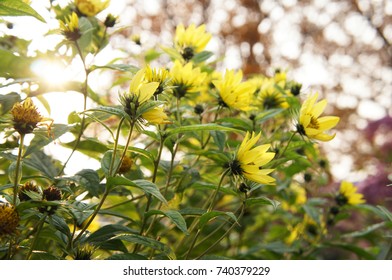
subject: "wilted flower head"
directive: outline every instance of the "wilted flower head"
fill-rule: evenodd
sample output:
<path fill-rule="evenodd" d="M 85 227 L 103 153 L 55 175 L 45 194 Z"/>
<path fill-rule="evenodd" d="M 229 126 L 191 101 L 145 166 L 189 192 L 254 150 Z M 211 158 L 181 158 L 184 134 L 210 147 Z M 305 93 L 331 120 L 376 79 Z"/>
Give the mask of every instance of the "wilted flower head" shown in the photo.
<path fill-rule="evenodd" d="M 65 22 L 59 20 L 61 33 L 70 41 L 77 41 L 81 36 L 82 35 L 79 28 L 79 19 L 76 13 L 74 12 L 67 18 L 65 18 Z"/>
<path fill-rule="evenodd" d="M 110 0 L 75 0 L 75 4 L 79 12 L 86 16 L 94 16 L 106 8 L 107 8 L 110 3 Z"/>
<path fill-rule="evenodd" d="M 31 198 L 27 193 L 31 192 L 39 194 L 39 190 L 37 186 L 32 182 L 27 182 L 22 186 L 21 186 L 19 190 L 18 195 L 20 201 L 26 201 L 31 200 Z"/>
<path fill-rule="evenodd" d="M 357 188 L 351 183 L 346 181 L 342 181 L 340 186 L 339 193 L 335 198 L 336 202 L 341 206 L 348 204 L 349 205 L 356 205 L 365 203 L 365 201 L 363 197 L 363 194 L 357 192 Z"/>
<path fill-rule="evenodd" d="M 232 70 L 227 70 L 223 78 L 219 80 L 212 81 L 216 88 L 220 97 L 219 102 L 221 106 L 222 106 L 245 111 L 251 109 L 250 105 L 251 105 L 253 94 L 256 90 L 254 83 L 250 82 L 251 81 L 242 82 L 243 75 L 241 70 L 236 73 Z"/>
<path fill-rule="evenodd" d="M 15 208 L 15 207 L 7 203 L 0 203 L 0 237 L 4 236 L 5 235 L 11 235 L 15 233 L 20 220 L 19 217 L 18 213 Z"/>
<path fill-rule="evenodd" d="M 328 100 L 324 99 L 316 103 L 318 97 L 318 93 L 315 93 L 307 98 L 301 107 L 299 119 L 299 123 L 297 125 L 297 131 L 302 135 L 315 139 L 322 141 L 329 141 L 333 139 L 336 134 L 330 135 L 323 132 L 330 129 L 336 126 L 340 119 L 339 117 L 334 116 L 330 116 L 320 117 L 325 108 Z"/>
<path fill-rule="evenodd" d="M 177 98 L 183 98 L 187 93 L 191 93 L 199 91 L 205 79 L 207 74 L 201 71 L 199 67 L 194 68 L 192 62 L 183 65 L 178 61 L 176 61 L 170 71 L 172 79 L 173 93 Z"/>
<path fill-rule="evenodd" d="M 204 24 L 197 27 L 193 23 L 186 29 L 183 24 L 179 24 L 176 29 L 175 37 L 174 40 L 175 46 L 180 52 L 185 61 L 189 61 L 197 53 L 202 52 L 212 37 L 211 34 L 206 32 Z"/>
<path fill-rule="evenodd" d="M 254 131 L 251 135 L 248 131 L 245 137 L 239 148 L 233 161 L 229 162 L 228 165 L 231 174 L 237 176 L 242 176 L 249 180 L 262 184 L 275 184 L 275 179 L 267 174 L 269 174 L 275 170 L 273 169 L 263 169 L 262 167 L 271 161 L 274 157 L 275 153 L 271 152 L 267 152 L 271 145 L 270 144 L 266 144 L 254 147 L 261 135 L 261 133 L 255 135 Z"/>
<path fill-rule="evenodd" d="M 30 98 L 28 98 L 22 103 L 16 103 L 11 110 L 11 114 L 13 118 L 13 125 L 15 129 L 19 134 L 23 135 L 27 134 L 32 133 L 39 123 L 45 120 L 40 114 Z"/>

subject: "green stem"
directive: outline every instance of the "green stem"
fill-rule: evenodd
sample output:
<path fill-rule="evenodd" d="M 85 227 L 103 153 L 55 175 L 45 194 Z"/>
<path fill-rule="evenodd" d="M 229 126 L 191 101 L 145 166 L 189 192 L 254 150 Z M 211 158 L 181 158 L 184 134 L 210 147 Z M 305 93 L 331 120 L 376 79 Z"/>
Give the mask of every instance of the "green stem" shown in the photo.
<path fill-rule="evenodd" d="M 75 45 L 78 51 L 80 57 L 82 61 L 85 72 L 85 80 L 83 84 L 82 93 L 84 98 L 83 102 L 83 112 L 85 112 L 87 108 L 88 85 L 88 80 L 89 72 L 90 72 L 86 65 L 85 60 L 83 56 L 83 54 L 78 43 L 75 40 Z M 80 130 L 77 137 L 75 144 L 70 154 L 65 162 L 62 167 L 59 173 L 58 172 L 59 177 L 64 171 L 66 167 L 73 155 L 80 143 L 82 135 L 83 135 L 85 128 L 85 123 L 86 117 L 84 113 L 83 113 Z"/>
<path fill-rule="evenodd" d="M 17 195 L 18 193 L 18 189 L 20 181 L 20 175 L 19 171 L 21 162 L 22 160 L 22 156 L 24 141 L 24 134 L 21 134 L 19 146 L 17 159 L 16 162 L 16 167 L 14 180 L 13 195 L 13 205 L 16 206 Z"/>
<path fill-rule="evenodd" d="M 122 117 L 119 123 L 119 127 L 118 127 L 114 144 L 113 152 L 110 164 L 109 170 L 109 174 L 110 176 L 114 176 L 116 174 L 112 174 L 113 169 L 116 156 L 118 144 L 119 136 L 121 128 L 122 125 L 125 119 L 126 118 Z"/>
<path fill-rule="evenodd" d="M 294 132 L 289 139 L 286 146 L 285 147 L 282 153 L 280 153 L 277 159 L 281 158 L 284 154 L 286 151 L 289 145 L 293 139 L 297 132 Z"/>
<path fill-rule="evenodd" d="M 209 201 L 211 201 L 206 213 L 207 213 L 211 212 L 215 204 L 215 200 L 219 192 L 224 179 L 227 174 L 229 173 L 230 169 L 226 169 L 222 175 L 217 188 L 216 189 L 212 197 Z M 202 229 L 198 229 L 198 230 L 194 237 L 190 247 L 189 248 L 185 257 L 185 259 L 189 259 L 188 258 L 195 245 L 198 238 L 200 234 Z M 197 222 L 198 224 L 199 219 L 198 219 L 194 221 L 193 225 L 195 225 Z"/>
<path fill-rule="evenodd" d="M 39 235 L 42 229 L 47 216 L 46 212 L 41 218 L 38 225 L 37 226 L 37 230 L 36 232 L 33 240 L 28 253 L 26 256 L 26 260 L 28 260 L 30 259 L 34 248 L 38 240 Z"/>
<path fill-rule="evenodd" d="M 217 240 L 210 246 L 200 255 L 195 259 L 197 260 L 201 258 L 206 254 L 213 248 L 220 243 L 222 239 L 226 237 L 233 229 L 237 224 L 238 223 L 233 223 L 229 229 Z M 245 202 L 243 202 L 243 203 L 240 214 L 237 219 L 238 222 L 242 217 L 245 211 Z"/>
<path fill-rule="evenodd" d="M 121 166 L 122 162 L 126 155 L 130 142 L 135 124 L 134 120 L 133 122 L 130 123 L 130 132 L 129 132 L 125 147 L 124 148 L 123 152 L 118 165 L 114 170 L 115 171 L 112 175 L 114 176 L 118 171 Z"/>
<path fill-rule="evenodd" d="M 110 191 L 106 186 L 105 190 L 101 200 L 91 216 L 88 222 L 86 223 L 81 231 L 74 240 L 74 243 L 80 238 L 90 225 L 93 221 L 97 215 L 104 203 Z M 126 145 L 125 144 L 124 150 L 122 156 L 118 165 L 114 170 L 114 174 L 116 174 L 126 154 L 130 141 L 135 123 L 133 122 L 132 122 Z M 113 162 L 114 161 L 114 157 L 113 156 L 112 161 Z M 118 141 L 117 138 L 116 141 Z"/>

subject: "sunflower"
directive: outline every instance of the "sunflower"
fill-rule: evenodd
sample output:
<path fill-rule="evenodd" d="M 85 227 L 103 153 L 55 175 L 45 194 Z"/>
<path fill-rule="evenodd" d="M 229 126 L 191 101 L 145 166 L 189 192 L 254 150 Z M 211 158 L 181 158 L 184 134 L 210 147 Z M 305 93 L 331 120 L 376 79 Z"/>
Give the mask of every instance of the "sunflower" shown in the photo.
<path fill-rule="evenodd" d="M 248 81 L 246 82 L 242 82 L 243 75 L 241 70 L 236 73 L 232 70 L 227 70 L 223 78 L 218 80 L 212 81 L 218 92 L 219 96 L 219 104 L 223 107 L 227 107 L 235 109 L 240 110 L 246 111 L 251 109 L 250 105 L 252 101 L 253 94 L 256 89 L 254 83 Z"/>
<path fill-rule="evenodd" d="M 65 22 L 59 20 L 61 33 L 70 41 L 77 41 L 81 36 L 82 35 L 79 28 L 79 19 L 76 13 L 74 12 L 68 17 L 70 18 L 65 18 Z"/>
<path fill-rule="evenodd" d="M 145 78 L 147 82 L 157 82 L 160 84 L 159 85 L 154 93 L 155 96 L 163 93 L 167 93 L 171 91 L 171 79 L 170 74 L 168 70 L 164 68 L 152 68 L 148 65 L 145 69 Z"/>
<path fill-rule="evenodd" d="M 204 24 L 197 27 L 193 23 L 186 29 L 183 24 L 179 24 L 176 29 L 175 35 L 174 42 L 176 49 L 178 49 L 185 61 L 189 61 L 196 54 L 204 50 L 204 49 L 212 37 L 211 34 L 206 32 Z"/>
<path fill-rule="evenodd" d="M 11 110 L 11 114 L 13 119 L 13 123 L 14 129 L 22 135 L 32 133 L 35 128 L 43 121 L 47 120 L 49 119 L 43 118 L 30 98 L 26 98 L 23 103 L 16 103 Z"/>
<path fill-rule="evenodd" d="M 75 0 L 75 4 L 79 12 L 86 16 L 94 16 L 106 8 L 107 8 L 110 3 L 110 0 Z"/>
<path fill-rule="evenodd" d="M 182 65 L 177 59 L 170 71 L 172 78 L 173 94 L 179 99 L 183 97 L 188 93 L 192 93 L 197 92 L 200 90 L 207 75 L 206 73 L 202 72 L 199 67 L 193 67 L 192 61 L 186 64 Z"/>
<path fill-rule="evenodd" d="M 0 237 L 1 237 L 5 235 L 10 235 L 16 233 L 17 229 L 17 227 L 19 224 L 19 216 L 17 211 L 14 206 L 9 205 L 11 204 L 5 203 L 0 203 Z"/>
<path fill-rule="evenodd" d="M 297 130 L 300 134 L 317 140 L 324 141 L 329 141 L 333 139 L 336 134 L 330 135 L 323 132 L 336 126 L 340 119 L 340 118 L 335 116 L 331 116 L 319 117 L 324 110 L 327 104 L 327 100 L 324 99 L 316 103 L 316 101 L 318 98 L 318 93 L 315 93 L 307 98 L 303 104 L 300 111 L 299 122 L 297 125 Z"/>
<path fill-rule="evenodd" d="M 338 205 L 342 206 L 346 204 L 351 205 L 356 205 L 365 203 L 365 201 L 363 197 L 363 194 L 357 192 L 357 188 L 351 183 L 346 181 L 342 181 L 340 186 L 339 193 L 335 198 L 335 199 L 338 204 Z"/>
<path fill-rule="evenodd" d="M 147 82 L 145 78 L 145 69 L 140 69 L 135 75 L 132 79 L 130 83 L 129 91 L 126 93 L 120 96 L 120 102 L 123 106 L 124 111 L 125 111 L 134 123 L 138 122 L 143 123 L 147 122 L 153 124 L 157 124 L 170 123 L 166 114 L 164 113 L 162 108 L 158 107 L 160 103 L 149 101 L 159 87 L 159 82 Z"/>
<path fill-rule="evenodd" d="M 274 157 L 275 153 L 271 152 L 267 152 L 271 145 L 267 144 L 261 145 L 253 148 L 259 139 L 262 133 L 257 134 L 257 135 L 253 132 L 251 136 L 249 132 L 247 132 L 245 137 L 238 150 L 236 154 L 235 159 L 228 164 L 229 169 L 231 174 L 237 176 L 242 176 L 249 180 L 262 184 L 275 184 L 275 179 L 268 175 L 275 170 L 273 169 L 263 169 L 262 166 L 270 162 Z"/>

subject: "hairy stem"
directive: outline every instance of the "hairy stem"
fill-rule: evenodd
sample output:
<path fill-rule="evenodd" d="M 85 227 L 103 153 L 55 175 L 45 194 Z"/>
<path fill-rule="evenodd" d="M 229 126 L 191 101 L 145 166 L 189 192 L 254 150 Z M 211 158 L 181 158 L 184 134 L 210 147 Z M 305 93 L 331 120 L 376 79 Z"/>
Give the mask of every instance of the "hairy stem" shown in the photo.
<path fill-rule="evenodd" d="M 14 180 L 13 195 L 13 205 L 16 206 L 17 197 L 19 184 L 20 182 L 20 175 L 21 175 L 19 171 L 22 160 L 22 156 L 24 141 L 24 134 L 21 134 L 18 152 L 16 163 L 16 167 Z"/>

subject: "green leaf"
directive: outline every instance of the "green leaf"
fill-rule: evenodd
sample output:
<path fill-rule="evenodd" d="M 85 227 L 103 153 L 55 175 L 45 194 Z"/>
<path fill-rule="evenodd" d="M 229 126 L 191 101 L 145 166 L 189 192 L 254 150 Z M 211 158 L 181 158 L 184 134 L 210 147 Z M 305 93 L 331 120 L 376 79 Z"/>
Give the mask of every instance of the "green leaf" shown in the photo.
<path fill-rule="evenodd" d="M 176 257 L 172 249 L 163 243 L 151 238 L 134 234 L 122 234 L 114 237 L 111 239 L 117 239 L 130 242 L 133 243 L 139 244 L 153 249 L 159 251 L 163 253 L 170 259 L 176 259 Z"/>
<path fill-rule="evenodd" d="M 264 111 L 256 116 L 255 119 L 258 123 L 262 123 L 275 116 L 279 114 L 285 110 L 287 110 L 283 108 L 278 108 L 280 109 L 272 109 Z"/>
<path fill-rule="evenodd" d="M 223 151 L 225 147 L 226 143 L 226 134 L 220 131 L 210 131 L 210 133 L 212 136 L 216 145 L 218 146 L 219 150 L 219 151 Z"/>
<path fill-rule="evenodd" d="M 32 141 L 30 143 L 24 155 L 24 157 L 28 156 L 28 155 L 40 150 L 41 150 L 47 145 L 55 140 L 64 134 L 69 131 L 69 129 L 68 125 L 62 124 L 53 124 L 52 127 L 51 131 L 48 133 L 47 129 L 43 130 L 36 130 L 34 133 L 34 137 Z"/>
<path fill-rule="evenodd" d="M 110 167 L 113 155 L 113 150 L 106 151 L 101 161 L 101 167 L 106 177 L 110 177 L 111 176 L 110 171 Z M 117 167 L 119 165 L 120 161 L 120 156 L 118 152 L 117 151 L 115 160 L 113 164 L 113 169 Z M 112 171 L 113 173 L 113 170 Z"/>
<path fill-rule="evenodd" d="M 128 179 L 124 177 L 117 176 L 115 177 L 109 177 L 107 180 L 107 189 L 111 189 L 117 186 L 123 185 L 124 186 L 130 186 L 138 188 L 142 190 L 147 194 L 149 194 L 155 197 L 162 202 L 166 204 L 167 204 L 167 200 L 163 197 L 158 188 L 155 184 L 146 180 L 135 180 L 133 181 Z"/>
<path fill-rule="evenodd" d="M 199 53 L 198 53 L 193 56 L 191 60 L 196 64 L 198 64 L 207 60 L 214 55 L 214 53 L 209 51 L 203 51 Z"/>
<path fill-rule="evenodd" d="M 144 58 L 146 63 L 149 63 L 154 60 L 160 57 L 161 53 L 156 51 L 157 50 L 151 49 L 145 52 L 147 53 L 144 54 Z"/>
<path fill-rule="evenodd" d="M 100 244 L 119 234 L 127 233 L 131 233 L 133 231 L 128 227 L 126 227 L 121 225 L 111 224 L 112 225 L 107 225 L 102 227 L 87 237 L 86 242 L 89 242 L 95 244 Z"/>
<path fill-rule="evenodd" d="M 109 65 L 97 66 L 95 65 L 91 67 L 93 69 L 91 70 L 102 69 L 108 69 L 117 70 L 125 72 L 130 72 L 134 74 L 139 70 L 141 70 L 137 67 L 132 65 L 124 64 L 107 64 Z"/>
<path fill-rule="evenodd" d="M 178 127 L 173 129 L 167 130 L 166 136 L 168 137 L 176 134 L 183 133 L 201 131 L 234 131 L 236 132 L 240 130 L 236 129 L 219 125 L 215 124 L 198 124 L 196 125 L 190 125 Z"/>
<path fill-rule="evenodd" d="M 385 226 L 386 224 L 385 222 L 381 222 L 381 223 L 374 224 L 365 228 L 361 230 L 342 235 L 343 239 L 344 238 L 361 237 L 366 235 L 376 230 Z"/>
<path fill-rule="evenodd" d="M 89 138 L 89 139 L 79 141 L 77 148 L 77 152 L 78 151 L 87 155 L 88 156 L 98 158 L 103 154 L 108 151 L 108 147 L 100 141 L 97 139 L 93 138 Z M 74 140 L 74 141 L 66 143 L 62 145 L 68 148 L 74 148 L 77 141 L 78 140 Z"/>
<path fill-rule="evenodd" d="M 199 228 L 201 229 L 210 221 L 216 218 L 217 217 L 224 216 L 228 217 L 237 223 L 237 219 L 235 215 L 231 212 L 213 211 L 203 214 L 200 218 L 199 223 Z"/>
<path fill-rule="evenodd" d="M 43 176 L 45 176 L 51 179 L 53 179 L 57 176 L 59 171 L 54 164 L 53 158 L 45 154 L 45 153 L 41 151 L 37 151 L 29 156 L 31 157 L 23 159 L 24 164 L 36 170 L 41 172 Z"/>
<path fill-rule="evenodd" d="M 2 115 L 8 112 L 12 108 L 14 104 L 21 101 L 21 98 L 19 94 L 14 92 L 12 92 L 4 95 L 0 95 L 0 105 L 1 103 L 0 111 L 0 115 Z"/>
<path fill-rule="evenodd" d="M 98 197 L 101 191 L 100 179 L 98 174 L 95 170 L 89 169 L 84 169 L 76 173 L 74 177 L 79 184 L 83 187 L 93 196 Z"/>
<path fill-rule="evenodd" d="M 116 116 L 123 117 L 129 119 L 129 117 L 128 115 L 120 106 L 116 107 L 103 106 L 99 106 L 96 108 L 90 109 L 85 112 L 102 112 L 107 113 L 113 115 L 118 115 Z"/>
<path fill-rule="evenodd" d="M 31 258 L 29 259 L 34 260 L 44 260 L 42 261 L 51 260 L 59 260 L 59 258 L 49 253 L 44 251 L 40 251 L 34 250 L 32 253 Z"/>
<path fill-rule="evenodd" d="M 81 50 L 85 53 L 85 51 L 89 49 L 90 44 L 92 43 L 93 37 L 93 31 L 94 29 L 92 24 L 87 17 L 79 17 L 79 29 L 82 35 L 77 41 L 79 46 Z"/>
<path fill-rule="evenodd" d="M 308 204 L 306 204 L 302 206 L 303 209 L 308 216 L 318 224 L 320 225 L 320 216 L 321 214 L 319 209 L 312 206 Z"/>
<path fill-rule="evenodd" d="M 184 234 L 189 235 L 189 231 L 188 233 L 186 222 L 182 215 L 177 211 L 173 210 L 164 211 L 158 210 L 150 210 L 150 211 L 146 213 L 146 217 L 148 217 L 152 215 L 163 215 L 170 219 Z"/>
<path fill-rule="evenodd" d="M 183 59 L 182 55 L 175 49 L 170 47 L 160 46 L 163 51 L 170 56 L 173 61 L 176 60 L 182 61 Z"/>
<path fill-rule="evenodd" d="M 249 198 L 246 200 L 246 204 L 247 206 L 260 205 L 270 205 L 274 207 L 274 209 L 275 211 L 280 204 L 280 202 L 279 201 L 273 200 L 263 196 L 255 198 Z"/>
<path fill-rule="evenodd" d="M 235 128 L 242 131 L 251 131 L 253 130 L 253 126 L 250 120 L 245 120 L 237 118 L 231 118 L 227 117 L 229 118 L 222 118 L 217 120 L 217 123 L 221 124 L 223 126 L 228 127 Z"/>
<path fill-rule="evenodd" d="M 351 244 L 341 243 L 324 243 L 322 246 L 322 247 L 327 248 L 334 248 L 332 247 L 343 249 L 352 252 L 357 255 L 360 259 L 371 260 L 372 260 L 376 259 L 374 255 L 373 255 L 361 248 Z"/>
<path fill-rule="evenodd" d="M 155 159 L 154 160 L 154 155 L 152 154 L 148 151 L 147 150 L 135 147 L 128 147 L 127 151 L 128 150 L 141 155 L 149 159 L 153 162 Z"/>
<path fill-rule="evenodd" d="M 116 254 L 112 255 L 105 259 L 106 260 L 146 260 L 148 259 L 144 256 L 138 254 L 128 253 L 125 253 L 121 254 Z"/>
<path fill-rule="evenodd" d="M 0 3 L 0 16 L 31 16 L 45 23 L 47 23 L 46 22 L 42 16 L 40 15 L 32 8 L 27 4 L 22 1 L 16 0 L 1 0 Z"/>
<path fill-rule="evenodd" d="M 69 209 L 73 217 L 76 221 L 77 225 L 82 225 L 87 219 L 94 211 L 92 208 L 96 205 L 94 204 L 88 204 L 78 201 L 74 201 L 73 203 L 69 205 Z"/>
<path fill-rule="evenodd" d="M 68 225 L 64 219 L 64 218 L 61 217 L 56 215 L 52 215 L 49 219 L 49 223 L 55 227 L 58 230 L 64 234 L 69 238 L 71 238 L 71 233 Z"/>
<path fill-rule="evenodd" d="M 22 55 L 18 55 L 9 50 L 0 49 L 0 55 L 1 59 L 0 68 L 0 77 L 10 78 L 15 79 L 21 78 L 32 77 L 33 75 L 30 66 L 33 61 L 33 59 Z"/>
<path fill-rule="evenodd" d="M 17 182 L 21 182 L 20 181 L 22 177 L 22 168 L 23 162 L 21 161 L 19 165 L 18 170 L 17 169 L 17 162 L 15 161 L 13 162 L 12 162 L 8 168 L 8 177 L 9 181 L 13 184 L 15 184 L 15 178 L 18 171 L 18 176 L 16 179 Z"/>
<path fill-rule="evenodd" d="M 381 205 L 377 206 L 377 207 L 385 216 L 389 221 L 392 221 L 392 214 L 388 209 L 383 206 L 379 206 Z"/>

